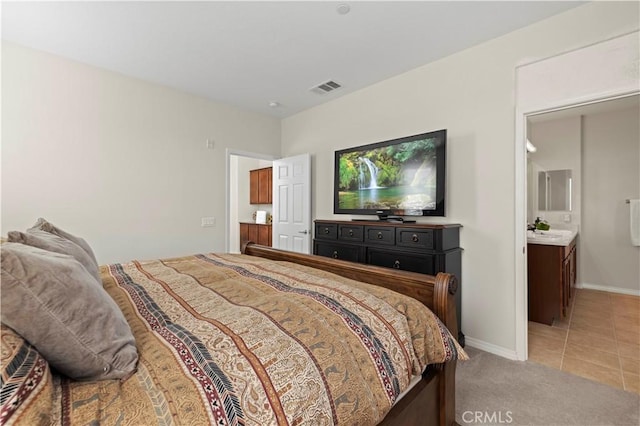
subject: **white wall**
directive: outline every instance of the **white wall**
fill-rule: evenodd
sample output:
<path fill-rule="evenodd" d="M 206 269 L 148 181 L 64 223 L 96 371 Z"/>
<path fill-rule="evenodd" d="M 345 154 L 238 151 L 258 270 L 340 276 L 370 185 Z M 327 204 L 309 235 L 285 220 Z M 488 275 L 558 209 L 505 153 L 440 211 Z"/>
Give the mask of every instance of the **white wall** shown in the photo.
<path fill-rule="evenodd" d="M 640 111 L 638 107 L 591 115 L 585 115 L 583 119 L 583 148 L 582 152 L 583 174 L 583 225 L 581 229 L 581 241 L 579 255 L 580 282 L 584 287 L 607 290 L 640 294 L 640 247 L 631 245 L 629 225 L 630 206 L 624 202 L 628 198 L 640 198 Z"/>
<path fill-rule="evenodd" d="M 537 147 L 537 151 L 528 154 L 528 159 L 536 164 L 546 171 L 567 169 L 572 171 L 572 211 L 539 211 L 537 198 L 531 207 L 532 213 L 527 222 L 532 224 L 536 217 L 546 220 L 555 227 L 559 226 L 575 226 L 579 228 L 581 213 L 581 116 L 577 116 L 532 123 L 528 128 L 530 141 Z M 536 191 L 538 177 L 536 175 L 528 180 L 528 190 Z M 566 224 L 563 217 L 568 214 L 570 215 L 570 222 Z"/>
<path fill-rule="evenodd" d="M 224 251 L 225 229 L 225 148 L 231 148 L 280 156 L 280 120 L 216 103 L 199 97 L 96 68 L 2 41 L 2 233 L 31 226 L 39 216 L 87 239 L 94 249 L 100 263 L 162 257 L 209 251 Z M 216 227 L 202 228 L 200 224 L 203 216 L 216 217 Z M 206 139 L 215 139 L 215 150 L 206 149 Z"/>
<path fill-rule="evenodd" d="M 447 218 L 422 220 L 429 222 L 443 221 L 462 224 L 461 245 L 465 249 L 462 258 L 462 329 L 470 344 L 482 343 L 485 348 L 492 347 L 496 353 L 515 355 L 515 208 L 514 139 L 515 71 L 516 65 L 558 54 L 638 29 L 638 4 L 594 2 L 385 81 L 283 120 L 282 131 L 284 157 L 310 151 L 315 159 L 313 218 L 350 219 L 332 214 L 333 151 L 339 149 L 442 128 L 448 129 Z"/>

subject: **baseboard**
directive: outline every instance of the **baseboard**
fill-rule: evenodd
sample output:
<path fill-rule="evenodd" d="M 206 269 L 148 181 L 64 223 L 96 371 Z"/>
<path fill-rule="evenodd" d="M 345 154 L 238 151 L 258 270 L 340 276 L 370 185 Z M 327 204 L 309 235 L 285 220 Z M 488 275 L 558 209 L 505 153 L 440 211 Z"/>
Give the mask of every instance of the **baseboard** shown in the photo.
<path fill-rule="evenodd" d="M 609 292 L 614 293 L 630 295 L 635 296 L 640 296 L 640 289 L 631 289 L 616 287 L 606 286 L 595 284 L 585 283 L 576 284 L 578 288 L 594 290 Z"/>
<path fill-rule="evenodd" d="M 518 360 L 516 351 L 505 348 L 477 339 L 465 335 L 465 345 L 478 349 L 512 360 Z"/>

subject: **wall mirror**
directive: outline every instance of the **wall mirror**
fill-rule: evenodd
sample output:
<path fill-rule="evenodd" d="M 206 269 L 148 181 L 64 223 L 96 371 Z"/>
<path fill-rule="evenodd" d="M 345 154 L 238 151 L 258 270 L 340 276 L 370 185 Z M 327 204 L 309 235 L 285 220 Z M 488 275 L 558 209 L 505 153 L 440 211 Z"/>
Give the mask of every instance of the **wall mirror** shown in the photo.
<path fill-rule="evenodd" d="M 538 208 L 542 211 L 572 211 L 572 177 L 571 170 L 551 170 L 549 171 L 540 171 L 538 177 Z"/>

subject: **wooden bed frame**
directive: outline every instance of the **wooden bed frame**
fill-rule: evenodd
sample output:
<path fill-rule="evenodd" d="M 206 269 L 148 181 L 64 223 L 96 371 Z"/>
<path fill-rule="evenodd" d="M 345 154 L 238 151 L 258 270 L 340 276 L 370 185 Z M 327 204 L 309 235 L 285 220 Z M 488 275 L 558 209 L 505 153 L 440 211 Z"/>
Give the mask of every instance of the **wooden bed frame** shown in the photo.
<path fill-rule="evenodd" d="M 455 300 L 454 296 L 457 290 L 457 281 L 454 275 L 443 273 L 433 276 L 350 262 L 318 256 L 285 251 L 246 242 L 242 244 L 242 253 L 278 261 L 288 261 L 323 270 L 356 280 L 388 288 L 419 300 L 433 311 L 449 329 L 453 336 L 458 336 Z M 428 368 L 420 382 L 396 404 L 380 424 L 385 426 L 436 425 L 444 426 L 455 425 L 455 378 L 456 360 Z"/>

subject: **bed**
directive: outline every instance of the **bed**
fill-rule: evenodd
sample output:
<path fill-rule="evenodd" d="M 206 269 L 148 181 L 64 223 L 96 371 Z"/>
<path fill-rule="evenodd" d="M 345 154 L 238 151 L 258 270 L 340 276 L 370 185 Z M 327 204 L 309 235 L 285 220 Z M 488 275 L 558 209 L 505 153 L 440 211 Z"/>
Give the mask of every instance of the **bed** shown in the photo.
<path fill-rule="evenodd" d="M 6 274 L 5 259 L 10 260 L 8 244 L 23 250 L 14 243 L 3 244 L 2 369 L 0 424 L 202 425 L 333 425 L 446 425 L 455 424 L 455 361 L 467 357 L 453 337 L 457 335 L 455 305 L 456 279 L 447 273 L 433 277 L 277 250 L 247 242 L 241 254 L 201 254 L 168 259 L 130 262 L 99 267 L 100 286 L 79 285 L 61 310 L 61 316 L 74 309 L 76 295 L 84 315 L 102 315 L 101 307 L 91 307 L 92 297 L 107 295 L 124 319 L 127 333 L 120 335 L 103 315 L 84 323 L 50 355 L 31 330 L 15 331 L 21 327 L 11 316 L 51 310 L 31 307 L 32 295 L 19 299 L 20 310 L 5 303 L 4 295 L 14 291 L 10 284 L 20 281 L 17 273 Z M 99 337 L 89 344 L 99 345 L 112 338 L 117 343 L 106 348 L 116 361 L 91 375 L 77 372 L 77 366 L 103 349 L 83 355 L 66 344 L 85 331 Z M 29 249 L 53 264 L 75 262 L 72 269 L 86 280 L 92 273 L 67 255 Z M 44 318 L 36 332 L 59 321 Z M 50 281 L 43 291 L 53 291 Z M 81 355 L 79 360 L 69 362 L 70 357 Z"/>

